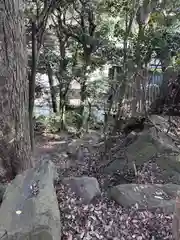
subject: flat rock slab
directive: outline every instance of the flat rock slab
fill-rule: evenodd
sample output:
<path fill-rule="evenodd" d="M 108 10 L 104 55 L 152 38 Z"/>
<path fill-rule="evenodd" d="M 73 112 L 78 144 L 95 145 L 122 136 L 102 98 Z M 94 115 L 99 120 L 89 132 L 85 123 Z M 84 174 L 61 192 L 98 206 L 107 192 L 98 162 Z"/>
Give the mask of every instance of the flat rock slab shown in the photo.
<path fill-rule="evenodd" d="M 166 213 L 173 213 L 174 209 L 175 201 L 176 194 L 179 189 L 180 191 L 180 185 L 172 184 L 153 184 L 155 185 L 149 184 L 123 184 L 113 187 L 110 191 L 110 197 L 113 199 L 122 206 L 125 207 L 132 207 L 134 206 L 141 210 L 147 209 L 152 210 L 159 208 L 160 208 Z"/>
<path fill-rule="evenodd" d="M 70 187 L 71 191 L 75 193 L 77 197 L 81 198 L 83 203 L 86 204 L 90 203 L 95 197 L 100 195 L 101 193 L 100 189 L 99 184 L 96 178 L 92 177 L 82 176 L 84 177 L 77 177 L 65 178 L 63 181 L 63 183 Z"/>
<path fill-rule="evenodd" d="M 17 176 L 8 186 L 4 195 L 3 201 L 0 210 L 0 236 L 3 236 L 2 239 L 15 240 L 13 239 L 19 240 L 28 239 L 35 240 L 39 239 L 48 240 L 60 240 L 61 234 L 60 214 L 59 211 L 56 194 L 54 187 L 54 179 L 56 175 L 55 167 L 51 161 L 47 161 L 43 160 L 35 169 L 30 169 Z"/>

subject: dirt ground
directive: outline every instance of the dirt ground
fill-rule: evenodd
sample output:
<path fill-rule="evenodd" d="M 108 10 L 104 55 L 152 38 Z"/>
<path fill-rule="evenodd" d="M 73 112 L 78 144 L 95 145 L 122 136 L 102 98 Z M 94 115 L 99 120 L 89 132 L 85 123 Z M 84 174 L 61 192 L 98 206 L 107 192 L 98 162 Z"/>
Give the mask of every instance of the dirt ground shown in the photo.
<path fill-rule="evenodd" d="M 150 240 L 173 239 L 172 232 L 172 215 L 166 215 L 159 210 L 155 212 L 147 211 L 139 211 L 136 209 L 125 209 L 118 205 L 112 200 L 108 198 L 106 190 L 102 188 L 102 195 L 95 202 L 88 205 L 80 204 L 76 196 L 63 185 L 60 180 L 60 182 L 56 184 L 56 188 L 59 205 L 61 216 L 63 234 L 62 239 L 67 240 L 90 239 L 129 240 L 135 239 L 140 240 Z M 97 147 L 97 143 L 101 136 L 100 133 L 93 132 L 93 133 L 87 135 L 81 140 L 63 133 L 59 135 L 48 134 L 44 136 L 36 136 L 36 143 L 35 158 L 47 158 L 51 160 L 56 164 L 60 178 L 66 176 L 81 176 L 85 175 L 97 177 L 101 187 L 104 182 L 108 180 L 106 184 L 110 184 L 110 177 L 108 178 L 108 175 L 98 174 L 92 168 L 90 169 L 86 160 L 82 164 L 81 159 L 76 160 L 76 157 L 71 156 L 69 157 L 68 153 L 71 149 L 70 145 L 77 142 L 77 147 L 82 144 L 90 148 L 91 162 L 93 164 L 97 167 L 99 163 L 98 157 L 99 151 L 96 150 L 102 147 Z"/>

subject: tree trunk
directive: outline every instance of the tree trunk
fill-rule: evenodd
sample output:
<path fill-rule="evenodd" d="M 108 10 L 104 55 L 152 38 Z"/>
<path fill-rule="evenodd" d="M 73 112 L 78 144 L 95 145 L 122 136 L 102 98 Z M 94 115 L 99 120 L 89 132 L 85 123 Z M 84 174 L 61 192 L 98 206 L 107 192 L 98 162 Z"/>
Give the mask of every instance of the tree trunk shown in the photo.
<path fill-rule="evenodd" d="M 23 0 L 17 0 L 13 1 L 9 0 L 1 1 L 0 6 L 0 48 L 1 49 L 0 56 L 0 61 L 1 65 L 0 72 L 0 122 L 1 129 L 0 134 L 0 156 L 3 167 L 5 170 L 9 180 L 14 178 L 17 174 L 33 165 L 31 158 L 29 131 L 28 110 L 28 84 L 26 70 L 27 64 L 27 58 L 25 49 L 26 47 L 23 16 Z"/>
<path fill-rule="evenodd" d="M 87 85 L 86 87 L 86 80 L 84 80 L 81 84 L 81 90 L 80 94 L 81 104 L 79 110 L 80 119 L 79 119 L 77 127 L 79 131 L 80 131 L 84 124 L 86 125 L 86 123 L 84 121 L 84 113 L 85 105 L 84 107 L 85 103 L 87 97 L 86 94 Z"/>
<path fill-rule="evenodd" d="M 66 117 L 65 104 L 63 104 L 60 109 L 60 131 L 65 130 L 66 130 L 66 125 L 65 120 L 66 118 L 64 117 Z"/>
<path fill-rule="evenodd" d="M 60 100 L 59 105 L 60 121 L 60 129 L 59 129 L 60 131 L 65 130 L 66 130 L 65 121 L 66 108 L 65 110 L 66 102 L 66 95 L 67 91 L 63 92 L 63 90 L 61 86 L 59 88 L 59 96 Z"/>
<path fill-rule="evenodd" d="M 55 87 L 53 85 L 53 72 L 51 67 L 48 63 L 47 65 L 47 69 L 48 77 L 50 88 L 51 97 L 53 112 L 56 113 L 57 113 L 57 105 L 56 96 Z"/>
<path fill-rule="evenodd" d="M 35 83 L 36 77 L 37 59 L 37 52 L 36 35 L 36 26 L 34 22 L 32 22 L 32 61 L 31 72 L 29 75 L 29 122 L 30 130 L 29 128 L 30 134 L 31 149 L 33 152 L 34 148 L 34 132 L 33 115 L 34 106 L 35 92 Z"/>
<path fill-rule="evenodd" d="M 172 73 L 172 69 L 170 69 L 168 68 L 170 64 L 170 61 L 168 57 L 167 59 L 163 60 L 161 60 L 162 69 L 163 73 L 163 80 L 160 90 L 160 97 L 163 99 L 167 98 L 168 92 L 168 82 L 170 78 Z"/>
<path fill-rule="evenodd" d="M 88 114 L 86 122 L 86 130 L 87 134 L 89 130 L 89 125 L 91 120 L 92 110 L 92 106 L 90 100 L 88 100 Z"/>

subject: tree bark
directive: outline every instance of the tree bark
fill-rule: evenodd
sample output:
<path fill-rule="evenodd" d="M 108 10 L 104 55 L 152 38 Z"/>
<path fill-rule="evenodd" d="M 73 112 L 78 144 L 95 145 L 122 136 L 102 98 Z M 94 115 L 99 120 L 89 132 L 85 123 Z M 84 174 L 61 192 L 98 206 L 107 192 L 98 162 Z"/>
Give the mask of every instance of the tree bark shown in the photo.
<path fill-rule="evenodd" d="M 34 106 L 35 94 L 35 88 L 36 78 L 37 60 L 37 49 L 36 32 L 36 26 L 34 22 L 32 22 L 32 61 L 31 72 L 29 75 L 29 124 L 30 128 L 29 129 L 30 133 L 30 137 L 31 149 L 33 152 L 34 148 L 34 132 L 33 115 Z"/>
<path fill-rule="evenodd" d="M 82 78 L 80 84 L 81 88 L 80 93 L 80 98 L 81 102 L 79 110 L 79 115 L 81 116 L 77 125 L 78 132 L 79 131 L 86 125 L 86 119 L 84 119 L 84 114 L 85 106 L 87 98 L 87 78 L 86 73 L 87 75 L 87 70 L 91 63 L 91 53 L 92 53 L 90 49 L 88 49 L 85 45 L 83 48 L 84 61 L 84 65 L 82 71 Z"/>
<path fill-rule="evenodd" d="M 84 119 L 84 115 L 85 103 L 87 97 L 86 95 L 86 91 L 87 87 L 86 84 L 86 80 L 84 80 L 81 84 L 81 89 L 80 94 L 81 104 L 79 110 L 80 119 L 79 120 L 77 126 L 78 130 L 80 131 L 83 126 L 84 128 L 85 123 Z"/>
<path fill-rule="evenodd" d="M 55 87 L 53 85 L 53 72 L 51 67 L 50 64 L 47 64 L 47 69 L 48 77 L 50 88 L 51 97 L 53 112 L 55 113 L 59 112 L 57 110 L 57 105 L 56 96 Z"/>
<path fill-rule="evenodd" d="M 168 94 L 168 82 L 170 78 L 172 73 L 172 69 L 170 69 L 168 68 L 170 64 L 170 58 L 168 57 L 165 59 L 161 59 L 162 70 L 163 74 L 163 80 L 162 84 L 160 88 L 160 97 L 163 99 L 167 98 Z"/>
<path fill-rule="evenodd" d="M 28 84 L 26 68 L 27 64 L 26 46 L 24 25 L 23 16 L 23 0 L 17 0 L 13 1 L 9 0 L 1 1 L 0 6 L 0 66 L 1 64 L 0 73 L 0 124 L 1 128 L 0 135 L 0 158 L 3 167 L 9 180 L 14 178 L 19 173 L 28 168 L 33 166 L 31 158 L 28 115 Z"/>

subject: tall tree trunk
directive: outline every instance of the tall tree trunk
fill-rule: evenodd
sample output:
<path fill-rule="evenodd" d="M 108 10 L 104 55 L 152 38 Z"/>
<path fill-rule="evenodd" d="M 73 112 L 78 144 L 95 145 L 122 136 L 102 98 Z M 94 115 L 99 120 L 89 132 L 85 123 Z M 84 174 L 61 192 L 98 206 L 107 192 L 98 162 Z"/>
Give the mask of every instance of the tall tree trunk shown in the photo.
<path fill-rule="evenodd" d="M 66 90 L 64 93 L 62 88 L 60 85 L 59 90 L 59 96 L 60 100 L 59 105 L 60 121 L 60 126 L 59 131 L 66 130 L 65 124 L 65 120 L 66 108 L 65 110 L 66 102 Z"/>
<path fill-rule="evenodd" d="M 168 68 L 170 64 L 170 58 L 167 57 L 167 59 L 162 59 L 161 62 L 163 74 L 163 80 L 160 90 L 160 96 L 162 99 L 166 99 L 168 94 L 168 82 L 170 78 L 172 73 L 172 69 L 170 69 Z"/>
<path fill-rule="evenodd" d="M 125 35 L 123 41 L 123 61 L 122 72 L 116 75 L 116 81 L 117 85 L 116 94 L 117 94 L 119 99 L 118 103 L 118 107 L 116 115 L 114 121 L 114 126 L 113 133 L 116 132 L 116 127 L 121 128 L 121 126 L 116 126 L 119 125 L 119 119 L 121 118 L 122 112 L 122 102 L 125 96 L 125 94 L 127 83 L 128 70 L 128 66 L 127 62 L 128 58 L 127 51 L 128 53 L 128 39 L 132 29 L 133 20 L 135 16 L 136 12 L 136 1 L 133 1 L 132 3 L 134 7 L 133 11 L 131 13 L 129 17 L 129 11 L 126 11 L 126 13 L 125 18 L 126 16 L 125 25 L 125 30 L 126 28 Z"/>
<path fill-rule="evenodd" d="M 39 6 L 35 6 L 37 7 L 37 13 L 36 17 L 34 16 L 31 20 L 32 28 L 32 64 L 31 73 L 29 79 L 29 119 L 30 131 L 31 149 L 33 152 L 34 148 L 34 134 L 33 115 L 34 106 L 35 92 L 35 81 L 37 66 L 39 58 L 39 55 L 41 47 L 43 40 L 45 30 L 49 15 L 53 9 L 54 5 L 53 1 L 44 1 L 44 6 L 41 12 Z M 36 18 L 35 20 L 34 17 Z"/>
<path fill-rule="evenodd" d="M 83 77 L 81 83 L 80 82 L 81 87 L 80 94 L 81 105 L 80 103 L 79 113 L 80 117 L 79 121 L 77 125 L 78 131 L 80 131 L 86 124 L 86 119 L 84 119 L 84 114 L 85 106 L 87 98 L 87 78 L 86 73 L 87 75 L 87 70 L 91 63 L 91 52 L 85 45 L 84 47 L 84 62 L 84 66 L 82 70 Z"/>
<path fill-rule="evenodd" d="M 56 113 L 57 113 L 57 105 L 56 96 L 55 87 L 53 85 L 53 72 L 51 67 L 50 64 L 47 64 L 47 69 L 48 77 L 50 88 L 51 97 L 53 112 Z"/>
<path fill-rule="evenodd" d="M 65 108 L 65 104 L 63 104 L 60 109 L 60 131 L 65 130 L 66 130 L 66 122 L 65 124 L 66 117 L 65 119 L 66 115 Z"/>
<path fill-rule="evenodd" d="M 23 16 L 23 0 L 7 0 L 5 1 L 1 1 L 0 6 L 0 50 L 0 61 L 1 65 L 0 72 L 0 124 L 1 128 L 0 135 L 0 157 L 4 168 L 9 179 L 13 178 L 19 173 L 32 166 L 29 132 L 28 109 L 28 84 L 26 70 L 27 57 L 25 48 L 26 48 L 24 25 Z"/>
<path fill-rule="evenodd" d="M 80 94 L 81 104 L 79 110 L 80 119 L 79 119 L 77 127 L 79 131 L 80 131 L 83 126 L 83 125 L 87 124 L 84 122 L 84 111 L 85 107 L 84 104 L 85 106 L 86 96 L 86 88 L 87 90 L 86 82 L 86 78 L 81 84 L 81 89 Z"/>
<path fill-rule="evenodd" d="M 37 59 L 37 51 L 36 34 L 36 26 L 34 22 L 32 22 L 32 61 L 31 72 L 29 75 L 29 123 L 30 129 L 29 127 L 30 135 L 31 149 L 33 152 L 34 148 L 34 132 L 33 115 L 34 106 L 35 92 L 35 81 L 36 77 Z"/>
<path fill-rule="evenodd" d="M 90 131 L 89 130 L 89 126 L 91 118 L 92 112 L 92 106 L 90 100 L 88 100 L 88 114 L 86 122 L 86 132 Z"/>

